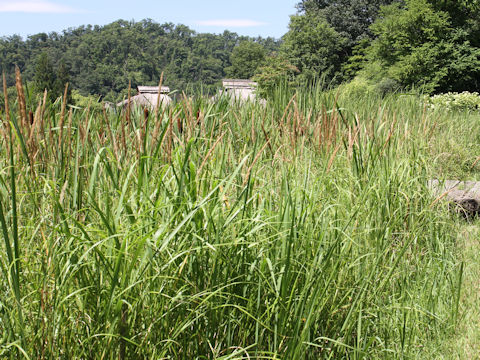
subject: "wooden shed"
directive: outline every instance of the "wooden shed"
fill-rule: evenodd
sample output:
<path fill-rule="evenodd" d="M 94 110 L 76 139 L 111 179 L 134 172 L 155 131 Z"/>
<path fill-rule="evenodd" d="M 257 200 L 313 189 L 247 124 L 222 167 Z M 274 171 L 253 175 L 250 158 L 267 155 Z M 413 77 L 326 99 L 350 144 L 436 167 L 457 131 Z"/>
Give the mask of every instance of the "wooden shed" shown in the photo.
<path fill-rule="evenodd" d="M 256 101 L 256 96 L 255 91 L 258 84 L 254 81 L 243 79 L 225 79 L 222 81 L 224 89 L 222 93 L 230 96 L 234 99 L 240 101 Z"/>
<path fill-rule="evenodd" d="M 170 92 L 170 88 L 166 86 L 162 86 L 159 90 L 159 86 L 137 86 L 137 95 L 131 97 L 131 106 L 138 106 L 156 109 L 158 100 L 160 100 L 160 106 L 170 104 L 172 101 L 171 97 L 168 95 Z M 118 106 L 126 107 L 128 103 L 128 99 L 126 99 L 121 102 L 117 103 L 117 107 Z"/>

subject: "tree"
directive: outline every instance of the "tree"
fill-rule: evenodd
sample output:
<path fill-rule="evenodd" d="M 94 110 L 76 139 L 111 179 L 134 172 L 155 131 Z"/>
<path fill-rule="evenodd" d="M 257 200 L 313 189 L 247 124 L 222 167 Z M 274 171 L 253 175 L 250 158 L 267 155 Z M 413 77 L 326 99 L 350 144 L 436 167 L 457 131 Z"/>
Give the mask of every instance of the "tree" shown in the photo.
<path fill-rule="evenodd" d="M 310 80 L 314 78 L 324 77 L 327 81 L 331 81 L 339 72 L 341 64 L 340 61 L 340 53 L 346 40 L 328 24 L 324 17 L 316 13 L 307 13 L 302 15 L 296 15 L 292 16 L 289 26 L 289 30 L 283 38 L 284 42 L 280 50 L 281 54 L 288 62 L 299 70 L 300 75 L 303 80 Z"/>
<path fill-rule="evenodd" d="M 15 66 L 18 66 L 23 71 L 26 67 L 26 63 L 32 56 L 29 52 L 29 50 L 22 38 L 18 35 L 14 35 L 9 37 L 0 37 L 0 71 L 5 72 L 8 86 L 11 86 L 15 84 Z"/>
<path fill-rule="evenodd" d="M 378 36 L 367 51 L 369 59 L 365 71 L 372 77 L 378 77 L 379 73 L 384 78 L 390 78 L 405 86 L 420 86 L 427 92 L 436 92 L 474 90 L 478 90 L 480 75 L 480 48 L 471 45 L 476 40 L 467 29 L 454 27 L 449 13 L 438 8 L 434 1 L 422 0 L 406 0 L 405 7 L 394 5 L 384 8 L 379 19 L 372 27 L 372 31 Z"/>
<path fill-rule="evenodd" d="M 352 80 L 365 65 L 367 61 L 367 51 L 371 43 L 370 39 L 364 38 L 358 44 L 353 47 L 351 56 L 342 64 L 342 72 L 344 79 L 348 80 Z"/>
<path fill-rule="evenodd" d="M 374 37 L 370 27 L 374 22 L 378 15 L 379 11 L 382 6 L 397 2 L 402 2 L 402 0 L 301 0 L 297 5 L 297 8 L 301 14 L 316 14 L 325 18 L 328 24 L 344 39 L 342 48 L 339 52 L 339 56 L 338 60 L 342 65 L 344 79 L 351 79 L 358 67 L 359 60 L 362 61 L 359 57 L 359 51 L 364 48 L 367 43 L 367 47 Z M 351 56 L 355 56 L 355 61 L 351 64 L 347 64 Z"/>
<path fill-rule="evenodd" d="M 297 68 L 288 62 L 286 59 L 282 58 L 276 54 L 274 54 L 266 58 L 264 65 L 258 68 L 257 73 L 252 79 L 258 83 L 257 93 L 262 97 L 267 98 L 273 95 L 275 88 L 279 87 L 283 83 L 289 85 L 293 85 L 295 75 L 299 72 Z"/>
<path fill-rule="evenodd" d="M 63 95 L 64 84 L 67 78 L 71 89 L 78 89 L 81 95 L 97 94 L 112 101 L 122 94 L 131 79 L 133 87 L 140 85 L 157 85 L 163 71 L 164 83 L 174 89 L 180 90 L 207 85 L 203 89 L 210 92 L 214 91 L 220 79 L 225 77 L 225 69 L 231 66 L 231 53 L 237 45 L 246 41 L 260 44 L 269 52 L 278 50 L 279 41 L 269 38 L 251 38 L 227 31 L 222 34 L 199 34 L 183 25 L 175 25 L 171 23 L 160 24 L 148 19 L 139 22 L 120 20 L 104 26 L 84 26 L 69 29 L 60 33 L 39 34 L 30 36 L 25 40 L 18 36 L 8 37 L 0 37 L 0 70 L 5 70 L 9 87 L 14 84 L 14 69 L 16 64 L 21 68 L 24 79 L 28 81 L 34 80 L 41 53 L 46 53 L 53 72 L 58 76 L 56 91 Z M 41 84 L 39 71 L 39 87 L 48 88 L 45 83 Z M 57 59 L 65 60 L 63 66 Z"/>
<path fill-rule="evenodd" d="M 54 91 L 55 85 L 55 74 L 53 66 L 47 53 L 43 51 L 38 58 L 35 70 L 34 80 L 34 84 L 37 91 L 42 92 L 46 90 L 48 91 L 48 99 L 52 101 L 56 99 L 56 95 Z"/>
<path fill-rule="evenodd" d="M 69 70 L 67 65 L 65 61 L 62 59 L 59 64 L 57 69 L 56 78 L 54 84 L 53 90 L 56 96 L 62 96 L 64 93 L 65 85 L 70 82 Z M 67 99 L 71 99 L 71 86 L 69 85 L 67 92 Z"/>
<path fill-rule="evenodd" d="M 461 28 L 473 35 L 471 40 L 475 40 L 474 46 L 479 46 L 480 38 L 480 1 L 476 0 L 429 0 L 429 2 L 435 10 L 447 12 L 450 16 L 452 26 L 456 28 Z"/>
<path fill-rule="evenodd" d="M 400 0 L 301 0 L 297 7 L 302 13 L 318 13 L 324 16 L 330 26 L 331 26 L 343 37 L 347 39 L 344 50 L 349 54 L 354 45 L 358 43 L 361 39 L 367 38 L 371 38 L 372 34 L 369 28 L 376 18 L 381 6 L 387 5 Z"/>
<path fill-rule="evenodd" d="M 225 68 L 226 76 L 234 78 L 249 79 L 256 73 L 258 68 L 265 62 L 266 52 L 263 46 L 252 41 L 244 41 L 234 48 L 230 58 L 232 66 Z"/>

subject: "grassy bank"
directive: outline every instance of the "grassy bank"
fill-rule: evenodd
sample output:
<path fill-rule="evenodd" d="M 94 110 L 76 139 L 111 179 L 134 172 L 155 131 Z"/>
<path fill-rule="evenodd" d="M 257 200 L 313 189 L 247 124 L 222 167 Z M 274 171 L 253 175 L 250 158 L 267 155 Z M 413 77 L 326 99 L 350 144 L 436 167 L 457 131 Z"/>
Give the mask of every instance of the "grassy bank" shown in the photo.
<path fill-rule="evenodd" d="M 454 331 L 458 314 L 462 265 L 455 242 L 454 227 L 445 207 L 430 196 L 425 186 L 428 177 L 456 175 L 458 159 L 446 156 L 471 139 L 472 116 L 460 113 L 453 117 L 461 122 L 457 140 L 450 140 L 452 114 L 427 111 L 417 96 L 355 97 L 311 88 L 293 95 L 281 90 L 265 107 L 257 104 L 233 105 L 221 100 L 214 104 L 200 98 L 184 100 L 155 114 L 139 111 L 112 113 L 72 108 L 61 102 L 20 111 L 0 114 L 3 121 L 0 155 L 0 218 L 2 225 L 0 304 L 0 355 L 4 358 L 32 358 L 311 359 L 414 358 L 421 355 L 426 345 Z M 475 177 L 469 152 L 462 152 L 461 177 Z"/>
<path fill-rule="evenodd" d="M 447 341 L 439 342 L 435 348 L 440 351 L 434 352 L 437 359 L 460 359 L 465 360 L 478 358 L 478 354 L 480 349 L 480 334 L 478 330 L 479 318 L 480 320 L 479 307 L 480 302 L 479 293 L 479 277 L 480 273 L 479 258 L 479 253 L 480 247 L 479 240 L 479 226 L 478 222 L 474 224 L 462 224 L 459 228 L 458 244 L 461 248 L 465 265 L 464 267 L 463 284 L 460 305 L 460 314 L 456 331 Z"/>

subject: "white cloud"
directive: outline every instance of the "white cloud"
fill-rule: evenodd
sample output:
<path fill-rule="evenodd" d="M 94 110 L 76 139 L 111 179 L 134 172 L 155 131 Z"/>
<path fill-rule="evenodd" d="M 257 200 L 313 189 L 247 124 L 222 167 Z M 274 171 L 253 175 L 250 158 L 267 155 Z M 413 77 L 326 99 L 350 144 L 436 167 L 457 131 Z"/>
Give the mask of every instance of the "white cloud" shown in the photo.
<path fill-rule="evenodd" d="M 68 6 L 61 5 L 47 0 L 0 0 L 0 12 L 12 12 L 35 13 L 73 13 L 80 12 L 80 10 L 72 8 Z"/>
<path fill-rule="evenodd" d="M 224 27 L 251 27 L 264 26 L 268 23 L 252 20 L 246 19 L 217 19 L 215 20 L 211 20 L 197 21 L 197 25 L 203 26 Z"/>

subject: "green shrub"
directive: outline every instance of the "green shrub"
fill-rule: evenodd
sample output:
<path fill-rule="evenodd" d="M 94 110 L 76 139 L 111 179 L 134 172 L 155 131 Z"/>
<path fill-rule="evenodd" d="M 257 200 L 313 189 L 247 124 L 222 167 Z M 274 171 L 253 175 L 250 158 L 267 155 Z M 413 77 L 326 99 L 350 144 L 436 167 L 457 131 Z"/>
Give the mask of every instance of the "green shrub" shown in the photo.
<path fill-rule="evenodd" d="M 384 96 L 388 94 L 388 93 L 392 93 L 399 90 L 401 86 L 400 86 L 399 82 L 393 79 L 389 78 L 384 78 L 375 86 L 375 90 L 382 96 Z"/>
<path fill-rule="evenodd" d="M 362 77 L 355 77 L 352 81 L 343 85 L 339 88 L 342 93 L 346 96 L 357 97 L 365 96 L 374 92 L 374 88 L 369 82 L 369 81 Z"/>
<path fill-rule="evenodd" d="M 89 105 L 92 109 L 101 110 L 101 105 L 100 101 L 99 96 L 92 95 L 86 96 L 81 95 L 79 91 L 77 90 L 73 90 L 71 95 L 73 103 L 77 106 L 83 108 L 87 108 Z"/>
<path fill-rule="evenodd" d="M 478 111 L 480 108 L 480 95 L 476 92 L 464 92 L 460 93 L 452 92 L 436 95 L 432 96 L 426 96 L 425 99 L 430 108 L 440 108 L 453 111 Z"/>

